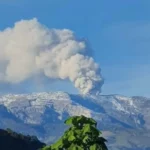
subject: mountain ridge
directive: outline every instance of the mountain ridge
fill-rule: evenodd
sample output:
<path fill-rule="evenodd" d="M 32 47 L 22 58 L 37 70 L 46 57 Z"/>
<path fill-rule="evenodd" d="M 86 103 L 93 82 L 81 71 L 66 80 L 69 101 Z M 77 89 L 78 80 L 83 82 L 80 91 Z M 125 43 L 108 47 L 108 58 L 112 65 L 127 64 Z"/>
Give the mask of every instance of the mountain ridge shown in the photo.
<path fill-rule="evenodd" d="M 117 95 L 78 95 L 70 94 L 63 92 L 41 92 L 43 93 L 21 94 L 9 94 L 0 96 L 0 105 L 4 106 L 7 110 L 10 113 L 19 120 L 15 122 L 11 117 L 9 118 L 16 123 L 12 125 L 12 129 L 19 131 L 23 130 L 23 133 L 35 135 L 41 140 L 47 143 L 51 143 L 61 136 L 64 131 L 67 127 L 63 124 L 64 120 L 70 116 L 79 115 L 83 115 L 94 118 L 98 123 L 98 128 L 103 131 L 104 135 L 108 138 L 108 145 L 112 150 L 129 149 L 140 148 L 140 150 L 144 150 L 146 149 L 141 149 L 144 144 L 146 147 L 150 148 L 149 142 L 145 143 L 140 141 L 140 145 L 136 147 L 137 140 L 141 141 L 141 139 L 136 139 L 134 135 L 139 136 L 144 139 L 150 139 L 150 100 L 149 98 L 133 96 L 134 97 L 129 97 Z M 30 129 L 28 132 L 22 128 Z M 133 137 L 131 141 L 129 141 L 129 137 Z M 125 139 L 120 142 L 120 141 L 121 138 Z M 15 128 L 17 123 L 18 129 Z M 3 127 L 4 129 L 7 123 Z M 5 123 L 10 119 L 6 120 Z M 20 121 L 20 125 L 18 122 Z M 10 129 L 11 123 L 9 127 Z"/>

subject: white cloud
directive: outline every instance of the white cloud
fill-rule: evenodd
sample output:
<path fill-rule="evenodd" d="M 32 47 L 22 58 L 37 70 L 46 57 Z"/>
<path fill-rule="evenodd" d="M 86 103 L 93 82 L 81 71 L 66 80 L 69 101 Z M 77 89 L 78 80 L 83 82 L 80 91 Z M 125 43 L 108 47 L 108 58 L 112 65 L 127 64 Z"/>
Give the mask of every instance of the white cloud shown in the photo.
<path fill-rule="evenodd" d="M 19 83 L 24 81 L 31 77 L 33 77 L 39 74 L 43 74 L 48 77 L 52 79 L 68 79 L 73 82 L 75 87 L 79 89 L 81 93 L 85 94 L 92 91 L 99 90 L 99 92 L 103 82 L 103 80 L 100 74 L 100 69 L 98 65 L 94 62 L 93 58 L 88 55 L 88 48 L 86 44 L 83 40 L 77 40 L 73 32 L 67 29 L 60 30 L 56 29 L 49 29 L 43 25 L 40 24 L 35 18 L 31 20 L 23 20 L 16 22 L 13 28 L 8 28 L 0 32 L 0 81 L 2 82 L 15 83 Z"/>

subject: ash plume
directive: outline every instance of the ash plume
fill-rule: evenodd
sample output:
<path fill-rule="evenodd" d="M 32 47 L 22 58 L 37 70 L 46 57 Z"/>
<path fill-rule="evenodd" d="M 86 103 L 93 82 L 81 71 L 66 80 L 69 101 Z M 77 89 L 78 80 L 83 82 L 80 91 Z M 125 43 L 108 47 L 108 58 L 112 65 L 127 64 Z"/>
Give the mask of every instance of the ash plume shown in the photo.
<path fill-rule="evenodd" d="M 77 39 L 72 31 L 67 29 L 57 30 L 59 29 L 50 29 L 39 23 L 36 18 L 29 20 L 22 20 L 16 23 L 12 28 L 8 28 L 0 32 L 0 82 L 7 83 L 15 84 L 20 83 L 30 78 L 41 74 L 52 79 L 69 79 L 74 85 L 82 94 L 86 94 L 91 92 L 100 91 L 101 87 L 103 83 L 103 78 L 101 77 L 100 70 L 99 66 L 89 54 L 89 50 L 87 45 L 85 41 Z"/>

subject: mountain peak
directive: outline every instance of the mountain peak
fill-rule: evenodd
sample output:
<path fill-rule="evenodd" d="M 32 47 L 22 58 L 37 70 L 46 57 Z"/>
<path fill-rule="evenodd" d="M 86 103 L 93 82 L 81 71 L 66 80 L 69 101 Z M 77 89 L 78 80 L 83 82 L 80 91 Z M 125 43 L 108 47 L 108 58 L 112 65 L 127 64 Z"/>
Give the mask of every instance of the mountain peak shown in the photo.
<path fill-rule="evenodd" d="M 77 95 L 65 93 L 66 92 L 47 92 L 27 94 L 9 94 L 0 96 L 0 105 L 4 106 L 6 110 L 7 118 L 1 118 L 2 116 L 0 114 L 0 127 L 4 128 L 10 126 L 17 131 L 21 129 L 27 134 L 31 133 L 34 134 L 46 142 L 54 141 L 51 139 L 58 136 L 64 131 L 65 127 L 63 124 L 64 120 L 70 116 L 84 115 L 85 116 L 94 118 L 98 123 L 98 128 L 104 131 L 111 133 L 109 137 L 110 139 L 110 143 L 114 141 L 111 141 L 112 135 L 115 139 L 121 134 L 125 134 L 124 131 L 128 137 L 132 136 L 130 133 L 136 132 L 137 135 L 143 132 L 143 138 L 146 130 L 149 134 L 150 126 L 150 108 L 150 100 L 142 97 L 129 97 L 118 95 L 90 95 L 92 94 L 84 95 Z M 0 109 L 0 113 L 4 113 L 4 109 Z M 50 136 L 50 141 L 45 140 Z"/>

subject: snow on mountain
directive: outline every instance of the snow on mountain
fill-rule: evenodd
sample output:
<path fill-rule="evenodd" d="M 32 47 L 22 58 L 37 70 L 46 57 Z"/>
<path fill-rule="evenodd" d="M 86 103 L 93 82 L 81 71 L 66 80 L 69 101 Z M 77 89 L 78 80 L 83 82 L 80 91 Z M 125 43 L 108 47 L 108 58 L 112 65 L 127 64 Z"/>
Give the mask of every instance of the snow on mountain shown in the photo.
<path fill-rule="evenodd" d="M 82 114 L 88 117 L 91 117 L 91 111 L 88 109 L 72 101 L 68 94 L 61 92 L 57 92 L 55 93 L 40 93 L 28 95 L 21 94 L 23 95 L 7 95 L 0 97 L 0 104 L 1 104 L 8 108 L 7 109 L 17 117 L 26 123 L 31 124 L 41 124 L 42 122 L 42 117 L 47 108 L 53 108 L 59 115 L 58 117 L 61 121 L 62 115 L 65 112 L 67 112 L 69 116 L 78 115 L 82 115 Z"/>
<path fill-rule="evenodd" d="M 66 127 L 63 123 L 66 118 L 70 116 L 79 115 L 84 115 L 88 117 L 92 117 L 97 120 L 98 124 L 98 128 L 102 130 L 108 139 L 109 143 L 109 147 L 113 150 L 117 150 L 123 149 L 123 147 L 133 150 L 136 147 L 137 150 L 143 146 L 150 147 L 149 141 L 146 144 L 141 142 L 139 146 L 135 144 L 142 139 L 146 138 L 150 140 L 150 99 L 142 97 L 128 97 L 117 95 L 88 95 L 84 96 L 78 95 L 73 95 L 62 92 L 43 92 L 45 93 L 21 94 L 11 94 L 0 96 L 0 104 L 3 108 L 0 107 L 0 114 L 7 114 L 7 117 L 3 117 L 3 115 L 0 115 L 1 122 L 0 123 L 0 127 L 3 128 L 11 127 L 17 131 L 21 131 L 28 134 L 35 134 L 41 139 L 49 143 L 50 142 L 55 140 L 62 134 Z M 135 138 L 133 137 L 140 135 L 141 138 Z M 132 140 L 129 140 L 129 137 L 132 137 Z M 123 143 L 120 141 L 123 137 Z M 143 148 L 139 150 L 144 150 Z M 6 111 L 4 111 L 5 107 Z M 9 121 L 9 125 L 7 124 Z"/>

